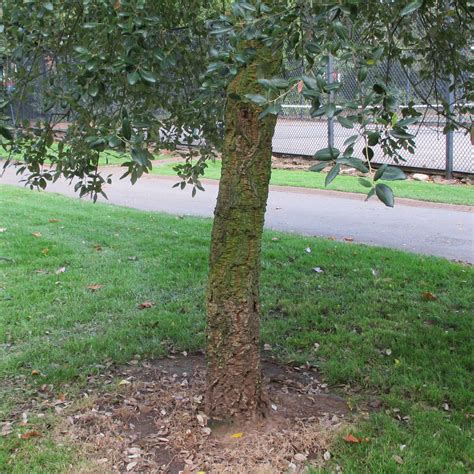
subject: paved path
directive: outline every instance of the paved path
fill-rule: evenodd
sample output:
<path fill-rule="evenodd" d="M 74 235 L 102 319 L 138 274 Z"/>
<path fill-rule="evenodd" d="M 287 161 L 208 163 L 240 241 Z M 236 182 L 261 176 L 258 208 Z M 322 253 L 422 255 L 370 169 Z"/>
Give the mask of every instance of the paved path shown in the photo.
<path fill-rule="evenodd" d="M 360 195 L 321 190 L 272 186 L 266 214 L 266 227 L 278 230 L 339 239 L 351 238 L 356 242 L 400 249 L 412 252 L 436 255 L 452 259 L 474 263 L 474 207 L 423 203 L 399 198 L 392 210 L 374 199 L 368 202 Z M 175 177 L 152 176 L 144 176 L 134 187 L 127 181 L 114 179 L 113 184 L 106 189 L 110 203 L 150 211 L 160 211 L 172 214 L 212 217 L 218 188 L 217 181 L 204 180 L 206 192 L 198 192 L 195 198 L 191 198 L 190 189 L 182 191 L 171 186 L 177 181 Z M 67 183 L 60 181 L 49 186 L 47 190 L 71 196 L 77 196 Z M 20 184 L 11 167 L 0 179 L 0 184 Z"/>

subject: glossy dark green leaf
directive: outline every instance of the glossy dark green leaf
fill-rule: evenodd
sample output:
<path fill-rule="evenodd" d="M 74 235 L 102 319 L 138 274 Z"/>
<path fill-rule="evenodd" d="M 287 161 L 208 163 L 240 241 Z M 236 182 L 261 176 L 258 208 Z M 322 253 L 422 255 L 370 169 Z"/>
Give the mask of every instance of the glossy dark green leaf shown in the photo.
<path fill-rule="evenodd" d="M 346 117 L 339 115 L 337 118 L 338 121 L 344 128 L 351 129 L 354 127 L 354 123 Z"/>
<path fill-rule="evenodd" d="M 157 81 L 157 77 L 153 72 L 145 70 L 141 70 L 140 73 L 141 78 L 145 81 L 151 84 L 155 84 Z"/>
<path fill-rule="evenodd" d="M 340 151 L 338 149 L 334 148 L 324 148 L 315 153 L 314 156 L 315 159 L 321 161 L 328 161 L 335 160 L 340 155 Z"/>
<path fill-rule="evenodd" d="M 310 171 L 315 172 L 319 172 L 323 170 L 327 165 L 327 163 L 326 162 L 322 162 L 320 163 L 319 163 L 310 167 L 309 170 Z"/>
<path fill-rule="evenodd" d="M 375 188 L 375 191 L 378 198 L 388 207 L 394 207 L 394 197 L 392 189 L 386 185 L 382 183 L 378 183 Z"/>
<path fill-rule="evenodd" d="M 414 12 L 420 8 L 423 4 L 423 0 L 414 0 L 406 5 L 401 11 L 400 14 L 401 17 L 408 15 Z"/>
<path fill-rule="evenodd" d="M 140 78 L 140 74 L 136 71 L 135 71 L 128 74 L 127 75 L 127 79 L 128 83 L 132 86 L 139 82 Z"/>
<path fill-rule="evenodd" d="M 7 128 L 3 126 L 0 125 L 0 135 L 1 135 L 8 140 L 13 140 L 13 135 L 11 131 Z"/>
<path fill-rule="evenodd" d="M 407 178 L 406 174 L 400 169 L 401 168 L 391 166 L 387 166 L 380 178 L 381 179 L 390 181 L 399 180 L 403 180 Z"/>
<path fill-rule="evenodd" d="M 340 165 L 338 164 L 336 164 L 329 172 L 326 177 L 325 182 L 325 186 L 327 186 L 336 178 L 340 171 Z"/>
<path fill-rule="evenodd" d="M 281 104 L 271 104 L 260 113 L 259 118 L 259 119 L 263 119 L 265 117 L 270 114 L 276 115 L 280 113 L 282 109 L 282 108 Z"/>
<path fill-rule="evenodd" d="M 358 180 L 361 185 L 367 188 L 372 188 L 372 186 L 373 186 L 371 181 L 365 178 L 359 177 L 359 179 Z"/>

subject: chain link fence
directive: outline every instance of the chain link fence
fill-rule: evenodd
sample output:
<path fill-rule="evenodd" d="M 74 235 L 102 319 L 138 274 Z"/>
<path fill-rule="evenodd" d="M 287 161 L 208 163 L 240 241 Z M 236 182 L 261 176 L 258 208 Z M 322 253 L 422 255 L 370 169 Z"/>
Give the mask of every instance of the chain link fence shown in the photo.
<path fill-rule="evenodd" d="M 470 135 L 464 130 L 458 130 L 444 134 L 443 129 L 446 124 L 446 118 L 438 115 L 439 103 L 445 101 L 452 105 L 458 102 L 456 94 L 449 91 L 448 83 L 419 80 L 413 72 L 409 77 L 398 63 L 392 63 L 389 70 L 391 85 L 397 89 L 400 109 L 412 100 L 422 115 L 420 123 L 410 127 L 410 133 L 416 136 L 416 147 L 415 154 L 406 153 L 403 157 L 406 161 L 401 166 L 408 169 L 421 170 L 428 173 L 436 173 L 445 172 L 449 178 L 451 173 L 474 174 L 474 160 Z M 273 152 L 277 154 L 305 156 L 312 156 L 317 150 L 330 146 L 342 149 L 345 140 L 356 133 L 353 129 L 345 128 L 336 120 L 323 117 L 311 118 L 310 112 L 311 108 L 310 102 L 294 89 L 285 99 L 283 106 L 283 112 L 278 121 L 273 141 Z M 354 99 L 357 86 L 356 72 L 352 69 L 342 67 L 330 60 L 327 67 L 327 80 L 341 82 L 341 88 L 331 99 L 335 104 Z M 370 71 L 367 80 L 368 85 L 374 83 L 381 74 L 386 74 L 387 64 L 382 64 Z M 390 158 L 384 156 L 379 146 L 374 148 L 375 155 L 372 162 L 377 163 L 391 162 Z M 288 70 L 287 77 L 301 76 L 304 68 L 296 66 Z M 472 117 L 456 117 L 459 122 L 472 126 Z M 362 158 L 362 144 L 359 150 L 355 150 L 355 156 Z M 427 98 L 431 105 L 426 105 Z"/>

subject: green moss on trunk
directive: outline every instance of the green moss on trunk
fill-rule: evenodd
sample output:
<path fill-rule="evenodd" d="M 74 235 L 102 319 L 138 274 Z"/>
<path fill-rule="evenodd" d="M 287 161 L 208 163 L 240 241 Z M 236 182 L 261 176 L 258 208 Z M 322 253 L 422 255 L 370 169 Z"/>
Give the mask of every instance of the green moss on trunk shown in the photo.
<path fill-rule="evenodd" d="M 229 86 L 225 122 L 225 139 L 222 161 L 222 172 L 212 234 L 207 302 L 208 334 L 207 356 L 208 360 L 208 384 L 206 402 L 207 412 L 211 417 L 225 419 L 238 416 L 253 417 L 263 409 L 262 380 L 260 362 L 259 335 L 259 298 L 261 241 L 271 172 L 272 139 L 277 118 L 271 114 L 262 120 L 258 118 L 262 109 L 255 104 L 234 99 L 252 93 L 261 93 L 255 79 L 261 76 L 269 77 L 274 74 L 280 62 L 267 48 L 260 46 L 254 62 L 241 70 Z"/>

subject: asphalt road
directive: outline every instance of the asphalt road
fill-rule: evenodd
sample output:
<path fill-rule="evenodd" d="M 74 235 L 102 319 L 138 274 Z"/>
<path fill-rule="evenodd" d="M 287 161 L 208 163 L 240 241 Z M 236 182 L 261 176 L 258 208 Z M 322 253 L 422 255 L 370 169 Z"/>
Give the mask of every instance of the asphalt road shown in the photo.
<path fill-rule="evenodd" d="M 267 207 L 266 228 L 307 235 L 349 239 L 364 244 L 400 249 L 411 252 L 441 256 L 450 259 L 474 263 L 474 208 L 467 206 L 439 205 L 399 199 L 393 209 L 386 207 L 375 199 L 365 203 L 364 196 L 331 191 L 272 186 Z M 217 181 L 204 181 L 206 192 L 198 192 L 195 198 L 190 197 L 190 189 L 182 191 L 171 186 L 177 181 L 174 177 L 145 176 L 134 187 L 128 181 L 116 179 L 106 190 L 110 203 L 150 211 L 157 211 L 178 215 L 187 215 L 212 217 L 218 189 Z M 67 182 L 59 181 L 48 187 L 48 191 L 71 196 L 77 196 Z M 13 169 L 9 168 L 0 180 L 0 184 L 10 184 L 22 186 Z"/>

